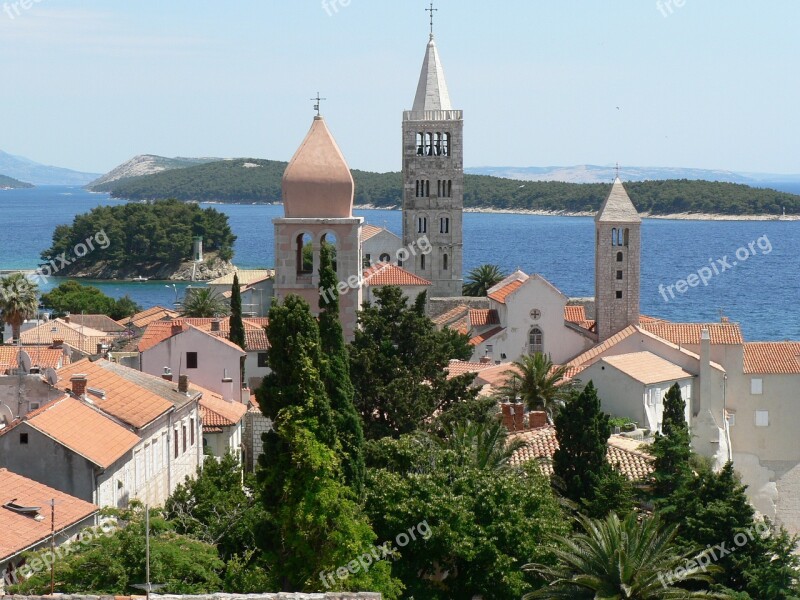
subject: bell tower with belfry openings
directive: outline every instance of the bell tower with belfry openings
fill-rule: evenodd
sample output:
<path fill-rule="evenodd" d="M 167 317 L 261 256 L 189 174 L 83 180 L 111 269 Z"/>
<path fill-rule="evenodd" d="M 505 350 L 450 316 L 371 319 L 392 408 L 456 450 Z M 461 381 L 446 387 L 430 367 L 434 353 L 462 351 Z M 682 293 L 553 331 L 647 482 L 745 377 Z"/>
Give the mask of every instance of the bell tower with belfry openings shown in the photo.
<path fill-rule="evenodd" d="M 403 202 L 403 242 L 410 255 L 402 267 L 432 282 L 428 297 L 449 297 L 462 295 L 463 279 L 462 267 L 463 259 L 462 225 L 463 219 L 463 111 L 453 109 L 433 32 L 434 13 L 438 11 L 432 4 L 429 9 L 431 30 L 412 110 L 404 111 L 402 124 L 404 193 Z M 418 240 L 427 237 L 433 250 L 427 254 L 420 253 Z"/>

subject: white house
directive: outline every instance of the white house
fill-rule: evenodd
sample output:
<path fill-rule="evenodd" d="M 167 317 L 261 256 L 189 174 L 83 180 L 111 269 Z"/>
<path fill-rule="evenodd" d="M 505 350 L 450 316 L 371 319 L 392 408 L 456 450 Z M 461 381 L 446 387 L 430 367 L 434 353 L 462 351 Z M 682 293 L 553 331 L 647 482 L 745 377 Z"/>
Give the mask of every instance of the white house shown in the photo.
<path fill-rule="evenodd" d="M 432 284 L 430 281 L 416 275 L 394 264 L 386 262 L 381 262 L 364 271 L 363 278 L 363 301 L 373 303 L 378 299 L 375 295 L 375 290 L 381 287 L 390 286 L 398 286 L 411 305 L 421 293 L 427 291 Z"/>
<path fill-rule="evenodd" d="M 227 300 L 230 300 L 234 274 L 238 275 L 242 305 L 243 316 L 254 317 L 265 317 L 268 313 L 274 293 L 274 281 L 275 271 L 266 269 L 237 269 L 236 271 L 211 281 L 206 285 Z"/>
<path fill-rule="evenodd" d="M 395 265 L 402 266 L 402 262 L 398 260 L 398 253 L 403 244 L 401 238 L 384 227 L 377 227 L 373 225 L 366 224 L 362 226 L 361 233 L 362 252 L 364 263 L 364 267 L 368 268 L 381 263 L 390 263 Z"/>

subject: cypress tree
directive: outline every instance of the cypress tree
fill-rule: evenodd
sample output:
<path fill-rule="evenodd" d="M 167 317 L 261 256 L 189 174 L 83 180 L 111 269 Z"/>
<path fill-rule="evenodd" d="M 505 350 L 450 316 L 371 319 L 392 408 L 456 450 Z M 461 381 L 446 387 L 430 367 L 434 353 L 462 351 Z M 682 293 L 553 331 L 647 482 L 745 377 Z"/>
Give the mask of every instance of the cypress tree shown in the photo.
<path fill-rule="evenodd" d="M 245 333 L 242 318 L 242 308 L 240 286 L 238 276 L 235 272 L 231 292 L 231 308 L 230 321 L 229 340 L 245 350 Z"/>
<path fill-rule="evenodd" d="M 680 388 L 676 382 L 668 391 L 665 398 L 662 425 L 663 434 L 657 434 L 651 450 L 654 457 L 653 494 L 655 502 L 661 512 L 662 518 L 669 522 L 674 522 L 675 505 L 672 497 L 692 476 L 690 465 L 691 451 L 689 430 L 685 418 L 686 405 L 681 394 Z"/>
<path fill-rule="evenodd" d="M 554 475 L 562 482 L 564 495 L 575 503 L 583 504 L 594 500 L 596 487 L 609 472 L 611 468 L 607 461 L 607 442 L 611 434 L 610 417 L 600 410 L 600 400 L 591 380 L 578 395 L 574 394 L 566 401 L 565 405 L 555 418 L 556 436 L 559 446 L 553 457 Z"/>
<path fill-rule="evenodd" d="M 262 412 L 273 421 L 273 429 L 263 435 L 264 451 L 259 458 L 258 482 L 266 516 L 258 532 L 258 540 L 276 586 L 287 592 L 308 592 L 334 590 L 370 589 L 381 592 L 389 599 L 398 595 L 398 582 L 392 578 L 389 562 L 380 561 L 367 570 L 353 574 L 343 581 L 324 577 L 370 549 L 375 544 L 376 536 L 349 489 L 344 485 L 339 458 L 340 448 L 334 425 L 334 415 L 320 373 L 323 364 L 319 328 L 306 301 L 291 294 L 282 305 L 272 305 L 267 332 L 272 350 L 269 355 L 269 365 L 272 371 L 265 379 L 257 395 Z"/>
<path fill-rule="evenodd" d="M 354 407 L 354 388 L 350 379 L 349 358 L 339 316 L 339 296 L 337 288 L 338 279 L 333 267 L 330 244 L 323 243 L 320 254 L 320 288 L 321 292 L 319 302 L 319 324 L 323 359 L 321 374 L 332 407 L 337 434 L 342 447 L 341 461 L 345 482 L 360 499 L 363 492 L 365 478 L 364 435 L 360 416 Z"/>

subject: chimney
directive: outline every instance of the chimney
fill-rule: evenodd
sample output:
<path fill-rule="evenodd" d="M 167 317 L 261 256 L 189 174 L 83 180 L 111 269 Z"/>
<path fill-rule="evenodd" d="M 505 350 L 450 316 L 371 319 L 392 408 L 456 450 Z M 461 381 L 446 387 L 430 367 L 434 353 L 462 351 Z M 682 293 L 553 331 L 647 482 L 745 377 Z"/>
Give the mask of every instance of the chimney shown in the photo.
<path fill-rule="evenodd" d="M 98 343 L 96 347 L 98 349 L 97 350 L 96 354 L 100 355 L 105 354 L 105 353 L 107 349 L 107 345 L 103 343 Z"/>
<path fill-rule="evenodd" d="M 74 395 L 80 397 L 84 397 L 86 390 L 88 382 L 86 374 L 75 374 L 70 379 L 72 387 L 72 391 Z"/>
<path fill-rule="evenodd" d="M 524 417 L 525 413 L 525 408 L 524 403 L 518 402 L 513 405 L 514 409 L 513 422 L 515 431 L 521 431 L 525 429 Z"/>
<path fill-rule="evenodd" d="M 536 429 L 544 427 L 547 425 L 547 416 L 546 412 L 542 411 L 533 411 L 529 413 L 529 425 L 530 429 Z"/>
<path fill-rule="evenodd" d="M 178 334 L 182 332 L 183 330 L 183 322 L 181 321 L 173 321 L 171 325 L 171 335 L 173 336 Z"/>
<path fill-rule="evenodd" d="M 53 339 L 52 346 L 53 349 L 60 349 L 63 347 L 64 341 L 63 339 Z"/>
<path fill-rule="evenodd" d="M 725 324 L 729 323 L 729 317 L 725 316 L 722 316 L 721 319 L 721 323 L 725 323 Z"/>
<path fill-rule="evenodd" d="M 70 315 L 68 312 L 63 318 L 63 320 L 64 322 L 69 324 L 70 322 Z"/>
<path fill-rule="evenodd" d="M 187 375 L 179 375 L 178 390 L 181 393 L 188 395 L 189 379 Z"/>
<path fill-rule="evenodd" d="M 228 377 L 227 369 L 224 369 L 224 373 L 221 382 L 223 384 L 225 384 L 222 389 L 224 390 L 229 387 L 232 388 L 233 380 L 229 375 Z M 230 398 L 225 391 L 222 391 L 223 400 L 231 402 L 233 401 L 233 394 L 232 392 Z"/>
<path fill-rule="evenodd" d="M 692 411 L 695 415 L 699 414 L 701 407 L 710 408 L 711 380 L 711 369 L 710 365 L 711 359 L 711 343 L 709 330 L 706 328 L 701 329 L 700 350 L 699 380 L 700 388 L 699 398 L 696 405 L 692 407 Z"/>
<path fill-rule="evenodd" d="M 219 319 L 215 319 L 211 321 L 211 332 L 219 332 L 220 330 L 220 321 Z"/>
<path fill-rule="evenodd" d="M 480 358 L 480 364 L 491 364 L 493 361 L 491 357 L 487 355 Z"/>
<path fill-rule="evenodd" d="M 502 421 L 505 428 L 510 432 L 514 432 L 514 418 L 513 413 L 514 409 L 512 404 L 507 402 L 502 402 L 501 407 Z"/>
<path fill-rule="evenodd" d="M 162 379 L 163 379 L 167 381 L 173 381 L 173 376 L 170 368 L 168 367 L 164 367 L 162 375 Z"/>

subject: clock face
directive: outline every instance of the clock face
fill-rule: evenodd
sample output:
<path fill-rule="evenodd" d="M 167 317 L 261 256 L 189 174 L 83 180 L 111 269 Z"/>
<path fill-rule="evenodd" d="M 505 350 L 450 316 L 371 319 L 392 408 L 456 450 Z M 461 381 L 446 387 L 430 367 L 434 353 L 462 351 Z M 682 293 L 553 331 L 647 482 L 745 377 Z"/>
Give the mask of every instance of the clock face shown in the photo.
<path fill-rule="evenodd" d="M 532 319 L 537 320 L 541 318 L 541 311 L 538 309 L 534 309 L 530 311 L 530 315 Z"/>

